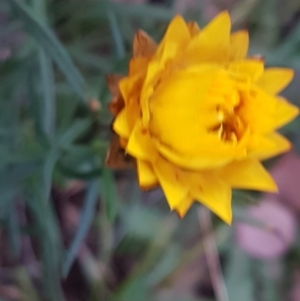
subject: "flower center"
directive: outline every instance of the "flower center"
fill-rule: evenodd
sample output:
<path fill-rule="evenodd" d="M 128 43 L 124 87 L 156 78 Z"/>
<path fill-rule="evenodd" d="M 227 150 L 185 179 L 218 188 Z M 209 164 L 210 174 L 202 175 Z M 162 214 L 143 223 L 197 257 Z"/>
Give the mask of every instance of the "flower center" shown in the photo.
<path fill-rule="evenodd" d="M 218 106 L 216 109 L 217 113 L 217 117 L 219 121 L 218 123 L 209 129 L 209 131 L 214 133 L 218 136 L 220 140 L 234 144 L 237 144 L 240 139 L 242 138 L 245 128 L 245 127 L 241 119 L 238 115 L 237 113 L 239 106 L 234 107 L 230 110 L 222 108 Z"/>

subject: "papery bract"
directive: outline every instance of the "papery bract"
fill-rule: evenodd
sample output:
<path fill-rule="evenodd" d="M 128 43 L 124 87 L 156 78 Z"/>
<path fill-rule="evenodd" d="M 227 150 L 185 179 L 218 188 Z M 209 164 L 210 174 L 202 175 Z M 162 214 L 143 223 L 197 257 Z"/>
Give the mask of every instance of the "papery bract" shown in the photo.
<path fill-rule="evenodd" d="M 143 31 L 138 31 L 134 39 L 133 48 L 133 56 L 130 62 L 128 75 L 122 78 L 116 76 L 110 77 L 108 81 L 113 97 L 110 108 L 115 117 L 113 128 L 118 135 L 120 146 L 130 155 L 136 159 L 136 166 L 140 185 L 143 189 L 161 185 L 171 209 L 184 216 L 194 201 L 199 201 L 208 207 L 229 224 L 232 218 L 231 203 L 231 189 L 236 188 L 272 191 L 277 191 L 276 184 L 260 162 L 290 149 L 290 143 L 282 136 L 275 131 L 298 115 L 298 108 L 290 104 L 283 98 L 277 95 L 293 78 L 293 70 L 283 68 L 264 68 L 264 61 L 258 58 L 247 58 L 248 44 L 248 33 L 242 30 L 230 35 L 231 24 L 228 12 L 222 12 L 201 31 L 195 22 L 186 23 L 181 16 L 176 16 L 171 22 L 162 40 L 158 45 Z"/>

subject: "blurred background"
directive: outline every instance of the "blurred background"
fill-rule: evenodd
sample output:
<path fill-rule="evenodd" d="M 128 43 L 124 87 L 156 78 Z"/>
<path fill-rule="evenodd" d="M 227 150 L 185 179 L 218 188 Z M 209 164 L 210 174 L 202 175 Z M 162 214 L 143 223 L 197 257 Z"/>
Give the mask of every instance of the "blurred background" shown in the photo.
<path fill-rule="evenodd" d="M 125 73 L 131 53 L 132 38 L 137 29 L 142 28 L 159 41 L 170 19 L 177 13 L 183 14 L 187 20 L 196 20 L 202 27 L 221 10 L 229 10 L 233 24 L 233 30 L 248 29 L 251 37 L 250 55 L 260 54 L 265 57 L 266 65 L 295 68 L 295 80 L 283 94 L 293 103 L 300 105 L 300 0 L 163 0 L 159 1 L 127 0 L 0 0 L 0 301 L 7 301 L 190 301 L 219 301 L 215 297 L 204 253 L 202 235 L 197 214 L 198 205 L 194 205 L 182 221 L 175 213 L 171 214 L 160 189 L 142 193 L 137 184 L 135 172 L 131 170 L 114 171 L 104 168 L 105 155 L 111 135 L 110 126 L 112 118 L 107 108 L 110 97 L 105 80 L 106 75 L 112 73 Z M 294 144 L 293 151 L 265 163 L 279 184 L 280 194 L 268 195 L 238 191 L 234 193 L 234 220 L 231 228 L 214 216 L 212 237 L 216 242 L 230 301 L 300 301 L 300 236 L 299 232 L 300 196 L 300 121 L 298 119 L 281 130 Z"/>

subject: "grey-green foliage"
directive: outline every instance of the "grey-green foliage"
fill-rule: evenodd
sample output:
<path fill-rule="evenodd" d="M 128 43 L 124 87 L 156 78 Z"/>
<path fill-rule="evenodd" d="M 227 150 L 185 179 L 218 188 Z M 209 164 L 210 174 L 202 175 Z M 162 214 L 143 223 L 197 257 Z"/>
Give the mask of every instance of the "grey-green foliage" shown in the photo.
<path fill-rule="evenodd" d="M 174 1 L 165 1 L 166 5 L 127 4 L 101 0 L 85 1 L 1 0 L 0 10 L 7 18 L 4 25 L 0 24 L 0 50 L 6 47 L 12 48 L 12 56 L 0 63 L 0 225 L 7 233 L 9 243 L 1 248 L 11 250 L 11 255 L 19 263 L 9 267 L 15 281 L 14 285 L 25 294 L 23 300 L 45 300 L 56 301 L 65 300 L 65 294 L 62 288 L 62 276 L 67 278 L 74 263 L 78 264 L 86 282 L 82 284 L 82 290 L 87 290 L 88 300 L 103 300 L 122 301 L 133 300 L 182 301 L 213 300 L 213 296 L 198 297 L 193 288 L 185 288 L 179 295 L 176 289 L 183 282 L 180 275 L 188 275 L 194 286 L 206 280 L 202 246 L 195 206 L 183 221 L 170 213 L 160 194 L 142 195 L 137 187 L 135 176 L 130 172 L 122 172 L 116 181 L 115 172 L 103 168 L 112 118 L 107 109 L 109 95 L 105 82 L 105 75 L 112 72 L 125 73 L 131 52 L 130 48 L 135 30 L 139 27 L 147 31 L 156 39 L 160 38 L 167 24 L 174 14 L 172 7 Z M 299 68 L 300 57 L 299 44 L 299 21 L 293 12 L 300 9 L 293 1 L 237 1 L 236 5 L 229 7 L 235 28 L 249 27 L 252 43 L 250 49 L 251 54 L 258 52 L 265 54 L 267 64 Z M 265 271 L 266 265 L 255 264 L 228 239 L 233 230 L 215 220 L 217 245 L 226 262 L 223 266 L 231 300 L 254 300 L 257 281 L 263 279 L 262 284 L 265 289 L 259 296 L 260 300 L 265 301 L 285 294 L 289 288 L 278 287 Z M 67 197 L 57 200 L 53 191 L 57 190 L 64 195 L 71 180 L 80 180 L 83 185 L 82 205 L 78 224 L 67 244 L 61 227 L 58 207 L 69 201 Z M 39 280 L 33 277 L 23 264 L 22 257 L 24 238 L 29 238 L 34 247 L 35 262 L 38 266 Z M 266 229 L 266 224 L 247 217 L 243 205 L 256 198 L 247 193 L 240 194 L 235 195 L 237 221 L 243 221 Z M 96 250 L 82 249 L 91 228 L 95 231 Z M 207 19 L 204 13 L 206 4 L 202 2 L 192 14 L 203 25 Z M 299 138 L 297 123 L 293 123 L 283 131 L 297 142 Z M 121 267 L 113 262 L 119 257 L 129 265 L 122 279 L 118 279 Z M 92 98 L 100 102 L 101 108 L 100 112 L 90 112 L 88 103 Z M 299 104 L 299 88 L 288 91 L 290 100 Z M 188 272 L 195 263 L 200 272 L 194 276 Z M 286 274 L 291 281 L 293 270 L 289 269 Z M 296 248 L 294 258 L 299 258 L 300 251 Z M 40 283 L 43 290 L 37 290 Z"/>

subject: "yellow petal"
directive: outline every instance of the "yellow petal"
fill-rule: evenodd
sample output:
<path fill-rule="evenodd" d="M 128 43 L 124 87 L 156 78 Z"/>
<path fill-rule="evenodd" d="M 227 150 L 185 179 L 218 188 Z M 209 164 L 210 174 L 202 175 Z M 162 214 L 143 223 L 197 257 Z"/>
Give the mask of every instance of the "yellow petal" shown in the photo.
<path fill-rule="evenodd" d="M 193 143 L 195 137 L 202 125 L 208 122 L 206 118 L 217 118 L 211 115 L 205 114 L 199 118 L 200 114 L 206 106 L 205 97 L 216 73 L 214 69 L 204 68 L 204 66 L 202 71 L 199 67 L 199 73 L 188 72 L 188 70 L 175 72 L 163 81 L 155 91 L 149 104 L 151 115 L 151 130 L 155 133 L 164 141 L 170 145 L 171 140 L 180 144 L 178 138 L 181 134 L 189 139 Z M 210 121 L 212 126 L 216 120 L 213 119 Z"/>
<path fill-rule="evenodd" d="M 186 199 L 188 192 L 188 186 L 184 185 L 184 183 L 179 180 L 179 174 L 181 173 L 180 169 L 170 163 L 161 157 L 159 157 L 156 162 L 156 164 L 153 164 L 153 168 L 156 175 L 163 190 L 171 210 L 176 209 L 181 202 Z"/>
<path fill-rule="evenodd" d="M 192 21 L 190 22 L 188 22 L 187 25 L 189 31 L 191 36 L 192 37 L 199 33 L 200 31 L 200 29 L 197 23 L 198 22 Z"/>
<path fill-rule="evenodd" d="M 254 158 L 261 160 L 267 159 L 288 151 L 291 147 L 291 144 L 285 137 L 275 132 L 262 137 L 256 137 L 256 139 L 251 139 L 251 145 L 249 145 L 249 152 L 248 156 Z"/>
<path fill-rule="evenodd" d="M 129 98 L 130 98 L 132 87 L 133 86 L 132 84 L 133 80 L 135 83 L 136 79 L 132 79 L 134 78 L 132 77 L 127 76 L 119 81 L 119 86 L 120 92 L 123 98 L 125 103 L 128 103 Z"/>
<path fill-rule="evenodd" d="M 190 65 L 207 61 L 220 62 L 227 61 L 229 52 L 230 30 L 231 26 L 230 17 L 228 12 L 222 12 L 205 27 L 196 35 L 194 36 L 184 52 L 183 56 L 183 60 L 186 64 Z"/>
<path fill-rule="evenodd" d="M 232 187 L 234 188 L 247 189 L 260 190 L 264 191 L 277 192 L 277 187 L 274 181 L 270 175 L 265 169 L 259 161 L 255 159 L 246 159 L 248 160 L 236 161 L 229 164 L 217 171 L 218 175 Z"/>
<path fill-rule="evenodd" d="M 130 60 L 129 69 L 129 74 L 132 75 L 140 74 L 140 77 L 144 78 L 146 75 L 148 64 L 150 60 L 148 57 L 135 57 Z"/>
<path fill-rule="evenodd" d="M 147 75 L 144 80 L 142 89 L 140 95 L 140 103 L 143 113 L 143 122 L 145 123 L 149 122 L 149 114 L 148 105 L 149 99 L 153 92 L 154 87 L 159 79 L 160 79 L 161 73 L 165 70 L 167 62 L 171 62 L 177 54 L 182 52 L 182 50 L 191 38 L 189 31 L 186 24 L 184 20 L 181 16 L 177 15 L 173 19 L 170 23 L 164 36 L 147 68 Z"/>
<path fill-rule="evenodd" d="M 254 59 L 246 59 L 246 60 L 231 62 L 228 67 L 228 69 L 233 75 L 234 76 L 244 77 L 246 79 L 250 80 L 251 82 L 255 81 L 262 76 L 262 75 L 264 71 L 264 65 L 263 61 Z"/>
<path fill-rule="evenodd" d="M 157 45 L 153 39 L 145 32 L 139 29 L 135 35 L 133 42 L 133 56 L 136 57 L 150 56 L 154 54 L 156 50 L 157 46 Z"/>
<path fill-rule="evenodd" d="M 221 167 L 230 162 L 235 158 L 244 158 L 247 156 L 246 149 L 233 148 L 217 140 L 217 139 L 213 142 L 209 140 L 203 141 L 203 148 L 199 150 L 198 154 L 191 155 L 187 155 L 183 153 L 179 153 L 175 150 L 159 142 L 158 140 L 154 139 L 153 141 L 158 151 L 161 155 L 165 157 L 171 162 L 185 169 L 196 170 L 200 169 L 215 168 Z M 206 144 L 207 141 L 209 142 Z"/>
<path fill-rule="evenodd" d="M 116 133 L 120 136 L 124 138 L 128 138 L 130 135 L 130 129 L 128 125 L 126 113 L 126 111 L 124 108 L 117 116 L 113 124 L 113 128 Z"/>
<path fill-rule="evenodd" d="M 269 93 L 273 94 L 277 94 L 278 93 L 286 87 L 291 81 L 293 79 L 294 73 L 292 69 L 282 68 L 269 68 L 264 71 L 264 72 L 262 76 L 258 79 L 257 84 L 259 86 L 264 90 Z"/>
<path fill-rule="evenodd" d="M 174 163 L 186 168 L 197 169 L 223 165 L 241 153 L 244 154 L 244 147 L 240 144 L 224 143 L 215 132 L 209 130 L 219 122 L 217 111 L 213 109 L 219 105 L 227 105 L 230 99 L 223 96 L 232 93 L 232 88 L 225 72 L 220 74 L 220 78 L 214 69 L 204 68 L 203 71 L 191 72 L 187 70 L 183 72 L 175 72 L 166 79 L 155 91 L 149 104 L 151 115 L 149 126 L 155 145 L 162 155 Z M 213 85 L 215 78 L 218 78 L 217 82 Z"/>
<path fill-rule="evenodd" d="M 295 118 L 299 115 L 299 108 L 293 105 L 281 97 L 278 97 L 277 100 L 274 115 L 273 114 L 274 122 L 274 129 L 276 129 L 286 124 Z"/>
<path fill-rule="evenodd" d="M 140 115 L 139 96 L 140 98 L 141 89 L 143 82 L 143 72 L 139 72 L 141 73 L 136 74 L 133 76 L 127 77 L 121 80 L 119 86 L 120 86 L 120 90 L 124 100 L 125 104 L 126 120 L 129 133 L 130 132 L 131 132 L 136 122 Z"/>
<path fill-rule="evenodd" d="M 138 121 L 135 125 L 133 130 L 130 136 L 126 149 L 127 152 L 134 157 L 139 159 L 148 161 L 155 160 L 157 156 L 157 152 L 152 142 L 151 138 L 147 129 L 143 128 L 143 127 L 140 121 Z"/>
<path fill-rule="evenodd" d="M 150 119 L 149 110 L 149 101 L 152 96 L 154 89 L 157 84 L 161 79 L 163 73 L 167 70 L 166 65 L 168 62 L 172 62 L 177 53 L 181 51 L 183 46 L 175 43 L 167 43 L 167 42 L 161 45 L 156 54 L 156 58 L 151 61 L 148 66 L 147 71 L 147 75 L 144 81 L 140 96 L 140 105 L 142 109 L 143 113 L 142 117 L 144 124 L 148 123 Z"/>
<path fill-rule="evenodd" d="M 127 120 L 130 131 L 132 131 L 136 123 L 140 116 L 140 109 L 136 102 L 138 101 L 137 99 L 132 102 L 133 103 L 128 104 L 126 108 L 126 112 Z"/>
<path fill-rule="evenodd" d="M 164 41 L 176 41 L 174 42 L 180 41 L 182 42 L 187 40 L 189 37 L 189 32 L 186 23 L 182 17 L 183 16 L 177 15 L 172 19 L 172 20 L 169 25 L 165 34 L 163 38 Z"/>
<path fill-rule="evenodd" d="M 248 93 L 241 92 L 240 94 L 243 101 L 243 106 L 240 107 L 238 113 L 249 126 L 252 132 L 257 133 L 261 133 L 265 134 L 275 130 L 293 119 L 298 115 L 299 109 L 282 98 L 269 94 L 262 90 L 257 87 L 252 87 Z"/>
<path fill-rule="evenodd" d="M 156 185 L 157 185 L 158 181 L 153 169 L 152 164 L 146 161 L 141 160 L 137 160 L 137 168 L 139 183 L 140 187 L 146 189 L 151 188 Z"/>
<path fill-rule="evenodd" d="M 194 202 L 192 198 L 189 196 L 188 196 L 180 202 L 176 207 L 174 210 L 176 210 L 179 216 L 182 218 L 186 215 L 187 212 L 190 208 Z"/>
<path fill-rule="evenodd" d="M 205 205 L 227 223 L 231 224 L 232 217 L 231 202 L 231 188 L 227 183 L 216 176 L 209 172 L 201 172 L 197 173 L 193 173 L 189 178 L 191 189 L 190 194 L 199 202 Z"/>
<path fill-rule="evenodd" d="M 166 45 L 167 44 L 172 44 L 176 46 L 177 51 L 181 51 L 183 46 L 185 46 L 190 39 L 190 34 L 187 26 L 183 18 L 179 15 L 178 15 L 174 17 L 170 23 L 162 40 L 158 47 L 157 51 L 156 56 L 160 56 L 162 52 Z"/>
<path fill-rule="evenodd" d="M 230 186 L 212 171 L 201 171 L 195 172 L 173 168 L 173 177 L 174 181 L 172 185 L 176 184 L 181 187 L 185 187 L 188 191 L 187 195 L 185 189 L 180 195 L 177 202 L 173 204 L 173 208 L 183 216 L 192 204 L 194 199 L 206 206 L 226 222 L 230 224 L 232 219 L 231 202 L 231 190 Z"/>
<path fill-rule="evenodd" d="M 231 35 L 230 40 L 230 51 L 229 56 L 230 60 L 240 60 L 244 59 L 247 55 L 249 44 L 249 39 L 248 32 L 244 30 L 235 33 Z"/>
<path fill-rule="evenodd" d="M 145 70 L 141 70 L 141 72 L 137 73 L 133 74 L 135 75 L 128 76 L 120 80 L 119 84 L 119 88 L 122 95 L 126 104 L 130 102 L 134 97 L 134 99 L 138 99 L 139 95 L 140 95 L 142 86 L 144 81 L 145 74 Z M 137 58 L 133 60 L 136 61 L 145 60 L 142 58 Z M 134 68 L 138 68 L 138 66 Z"/>
<path fill-rule="evenodd" d="M 274 114 L 277 103 L 277 98 L 271 95 L 260 89 L 254 87 L 245 93 L 240 91 L 240 95 L 242 99 L 243 105 L 238 109 L 238 113 L 242 118 L 246 124 L 250 127 L 251 132 L 256 133 L 268 133 L 274 130 L 275 126 Z"/>

